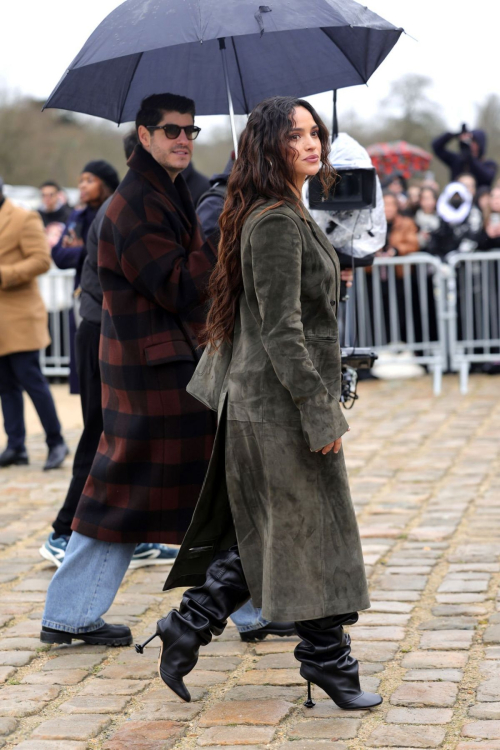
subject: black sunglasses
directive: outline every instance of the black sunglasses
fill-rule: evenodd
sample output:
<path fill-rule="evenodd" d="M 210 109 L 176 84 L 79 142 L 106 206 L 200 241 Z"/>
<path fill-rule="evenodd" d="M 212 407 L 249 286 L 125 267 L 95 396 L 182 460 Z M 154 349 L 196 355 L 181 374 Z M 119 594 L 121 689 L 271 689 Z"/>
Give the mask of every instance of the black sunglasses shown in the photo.
<path fill-rule="evenodd" d="M 147 126 L 148 131 L 163 130 L 167 138 L 172 140 L 178 138 L 183 129 L 188 140 L 195 140 L 202 129 L 194 125 L 182 126 L 174 124 L 166 124 L 162 126 Z"/>

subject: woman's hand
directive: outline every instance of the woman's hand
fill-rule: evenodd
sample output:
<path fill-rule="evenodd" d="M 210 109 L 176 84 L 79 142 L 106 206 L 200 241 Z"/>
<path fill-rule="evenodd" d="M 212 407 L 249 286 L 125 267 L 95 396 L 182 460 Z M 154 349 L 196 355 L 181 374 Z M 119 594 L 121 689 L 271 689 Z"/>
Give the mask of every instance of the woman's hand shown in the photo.
<path fill-rule="evenodd" d="M 329 444 L 323 448 L 314 452 L 319 453 L 320 451 L 323 455 L 327 455 L 333 448 L 333 451 L 336 455 L 340 451 L 342 444 L 342 438 L 340 438 Z"/>
<path fill-rule="evenodd" d="M 353 283 L 354 275 L 352 268 L 347 268 L 349 269 L 342 269 L 341 272 L 341 280 L 345 282 L 346 282 L 346 287 L 348 288 L 352 287 Z"/>
<path fill-rule="evenodd" d="M 315 451 L 317 453 L 322 453 L 323 455 L 327 455 L 333 449 L 334 454 L 338 454 L 342 446 L 342 438 L 338 438 L 338 439 L 322 448 Z M 347 430 L 350 431 L 350 426 Z"/>

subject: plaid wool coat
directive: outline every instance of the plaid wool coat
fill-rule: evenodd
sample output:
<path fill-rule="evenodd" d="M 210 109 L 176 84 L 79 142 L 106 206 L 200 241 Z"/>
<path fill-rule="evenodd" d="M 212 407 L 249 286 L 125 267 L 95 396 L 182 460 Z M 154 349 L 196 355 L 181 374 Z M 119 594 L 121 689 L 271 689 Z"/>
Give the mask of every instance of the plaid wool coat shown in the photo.
<path fill-rule="evenodd" d="M 104 296 L 100 349 L 104 429 L 93 465 L 78 506 L 72 528 L 84 535 L 110 542 L 155 542 L 180 543 L 189 525 L 208 466 L 215 432 L 215 415 L 186 392 L 186 386 L 193 374 L 199 357 L 198 336 L 205 322 L 207 281 L 217 258 L 211 246 L 203 241 L 189 192 L 182 176 L 173 183 L 164 169 L 139 145 L 128 162 L 129 170 L 110 203 L 102 227 L 99 246 L 99 274 Z"/>

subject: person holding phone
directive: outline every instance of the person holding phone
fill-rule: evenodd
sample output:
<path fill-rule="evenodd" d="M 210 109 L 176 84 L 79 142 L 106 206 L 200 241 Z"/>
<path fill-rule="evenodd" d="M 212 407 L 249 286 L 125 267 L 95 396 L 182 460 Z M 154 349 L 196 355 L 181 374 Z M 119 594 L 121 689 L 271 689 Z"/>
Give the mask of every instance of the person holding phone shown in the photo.
<path fill-rule="evenodd" d="M 472 174 L 476 181 L 477 187 L 484 186 L 490 187 L 494 181 L 498 166 L 495 160 L 485 158 L 487 147 L 487 136 L 484 130 L 479 129 L 469 130 L 465 124 L 459 133 L 446 132 L 433 140 L 432 145 L 436 157 L 450 168 L 450 182 L 456 181 L 460 174 Z M 458 144 L 458 151 L 451 151 L 447 146 L 455 140 Z"/>
<path fill-rule="evenodd" d="M 96 160 L 88 163 L 84 168 L 79 179 L 80 203 L 70 214 L 60 240 L 52 250 L 52 257 L 57 267 L 63 269 L 74 268 L 76 272 L 75 279 L 75 290 L 79 289 L 81 272 L 86 255 L 85 244 L 90 227 L 101 205 L 114 193 L 120 181 L 116 170 L 107 162 L 103 160 Z M 74 341 L 76 332 L 76 326 L 73 313 L 70 319 L 70 374 L 69 381 L 71 393 L 75 394 L 79 393 L 78 375 L 76 370 Z"/>

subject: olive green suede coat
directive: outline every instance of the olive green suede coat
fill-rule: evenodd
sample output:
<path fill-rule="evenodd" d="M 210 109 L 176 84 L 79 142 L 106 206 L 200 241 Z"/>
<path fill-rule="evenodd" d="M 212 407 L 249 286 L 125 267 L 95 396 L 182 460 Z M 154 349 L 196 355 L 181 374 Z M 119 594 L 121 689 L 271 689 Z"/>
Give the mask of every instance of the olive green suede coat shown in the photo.
<path fill-rule="evenodd" d="M 262 607 L 264 618 L 277 621 L 304 620 L 361 610 L 370 607 L 359 534 L 351 499 L 343 453 L 322 455 L 314 452 L 342 436 L 348 429 L 340 404 L 341 361 L 336 314 L 340 284 L 339 261 L 329 241 L 307 213 L 286 205 L 275 208 L 269 203 L 253 212 L 244 225 L 241 242 L 243 286 L 232 349 L 226 344 L 214 355 L 206 351 L 187 390 L 219 414 L 219 428 L 211 463 L 191 525 L 164 588 L 199 584 L 213 556 L 237 539 L 243 567 L 254 605 Z"/>

